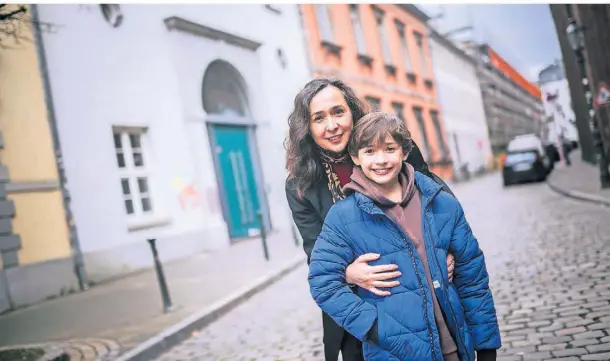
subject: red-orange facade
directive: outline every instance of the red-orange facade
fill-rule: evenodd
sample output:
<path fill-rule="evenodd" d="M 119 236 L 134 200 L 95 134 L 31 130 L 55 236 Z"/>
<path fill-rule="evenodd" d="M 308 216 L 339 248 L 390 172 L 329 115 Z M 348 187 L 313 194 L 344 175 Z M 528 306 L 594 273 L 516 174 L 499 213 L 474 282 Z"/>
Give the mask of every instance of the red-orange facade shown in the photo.
<path fill-rule="evenodd" d="M 452 175 L 451 159 L 445 138 L 444 126 L 436 94 L 426 21 L 428 17 L 412 5 L 380 4 L 376 5 L 362 4 L 306 4 L 301 8 L 312 70 L 315 76 L 335 76 L 347 82 L 371 108 L 396 114 L 404 120 L 433 171 L 444 179 L 450 179 Z"/>

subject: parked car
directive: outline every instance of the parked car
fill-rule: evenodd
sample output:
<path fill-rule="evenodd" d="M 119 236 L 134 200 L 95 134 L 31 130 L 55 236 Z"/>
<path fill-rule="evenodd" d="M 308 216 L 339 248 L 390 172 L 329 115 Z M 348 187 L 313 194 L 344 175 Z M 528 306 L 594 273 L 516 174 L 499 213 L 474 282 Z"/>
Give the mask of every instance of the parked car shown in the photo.
<path fill-rule="evenodd" d="M 542 142 L 536 135 L 531 134 L 516 137 L 508 143 L 506 157 L 504 161 L 502 174 L 504 186 L 527 181 L 544 181 L 553 168 L 553 164 L 550 159 Z"/>

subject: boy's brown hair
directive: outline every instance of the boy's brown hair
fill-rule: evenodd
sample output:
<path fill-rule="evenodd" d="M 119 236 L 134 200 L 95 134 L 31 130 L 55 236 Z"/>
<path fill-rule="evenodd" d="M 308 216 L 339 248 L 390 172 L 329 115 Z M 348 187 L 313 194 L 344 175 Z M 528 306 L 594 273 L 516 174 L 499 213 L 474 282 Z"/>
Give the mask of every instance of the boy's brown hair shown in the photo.
<path fill-rule="evenodd" d="M 372 112 L 361 118 L 354 127 L 348 145 L 348 151 L 351 156 L 358 156 L 358 150 L 378 144 L 384 144 L 386 140 L 387 135 L 390 135 L 397 144 L 402 147 L 403 153 L 407 154 L 411 151 L 413 144 L 411 135 L 405 123 L 393 115 L 381 112 Z"/>

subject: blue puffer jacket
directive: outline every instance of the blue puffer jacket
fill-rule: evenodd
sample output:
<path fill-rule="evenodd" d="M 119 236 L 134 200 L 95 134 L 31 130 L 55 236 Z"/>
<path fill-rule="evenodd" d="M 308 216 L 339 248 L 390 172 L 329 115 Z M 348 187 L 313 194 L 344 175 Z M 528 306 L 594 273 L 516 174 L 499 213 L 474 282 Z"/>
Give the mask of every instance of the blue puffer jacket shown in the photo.
<path fill-rule="evenodd" d="M 365 359 L 369 361 L 442 361 L 442 356 L 438 332 L 435 322 L 430 288 L 427 286 L 422 262 L 407 235 L 367 197 L 359 193 L 355 193 L 330 208 L 312 253 L 309 274 L 310 291 L 316 303 L 342 327 L 362 341 Z M 455 198 L 441 190 L 440 186 L 417 171 L 415 182 L 421 194 L 424 235 L 430 270 L 436 295 L 450 331 L 458 347 L 461 361 L 475 361 L 475 350 L 492 350 L 501 348 L 500 335 L 492 295 L 488 286 L 488 277 L 482 252 L 466 220 L 461 206 Z M 370 265 L 396 263 L 402 274 L 399 278 L 400 286 L 391 289 L 392 295 L 383 298 L 359 287 L 356 295 L 345 282 L 345 268 L 359 256 L 369 252 L 378 253 L 382 256 Z M 448 251 L 455 255 L 456 260 L 453 283 L 448 283 L 446 259 Z M 370 341 L 366 336 L 377 319 L 379 346 Z"/>

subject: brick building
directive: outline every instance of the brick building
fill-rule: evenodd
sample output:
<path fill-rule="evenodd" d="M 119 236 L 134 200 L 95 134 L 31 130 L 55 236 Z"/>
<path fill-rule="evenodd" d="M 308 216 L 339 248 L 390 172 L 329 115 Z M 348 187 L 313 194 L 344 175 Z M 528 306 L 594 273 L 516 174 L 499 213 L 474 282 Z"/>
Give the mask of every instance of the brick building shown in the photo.
<path fill-rule="evenodd" d="M 415 141 L 434 172 L 445 179 L 452 178 L 451 157 L 446 143 L 444 127 L 437 100 L 429 41 L 428 16 L 413 5 L 380 4 L 376 5 L 360 4 L 307 4 L 300 7 L 313 76 L 334 76 L 346 81 L 371 108 L 394 113 L 406 121 Z"/>

